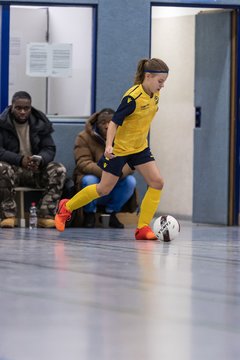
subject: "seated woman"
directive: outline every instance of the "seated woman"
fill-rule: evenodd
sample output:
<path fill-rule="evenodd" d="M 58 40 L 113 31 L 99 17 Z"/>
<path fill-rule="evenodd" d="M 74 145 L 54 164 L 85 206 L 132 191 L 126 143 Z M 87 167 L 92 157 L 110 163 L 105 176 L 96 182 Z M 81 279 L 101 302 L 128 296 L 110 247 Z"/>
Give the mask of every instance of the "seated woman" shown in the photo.
<path fill-rule="evenodd" d="M 89 185 L 99 183 L 101 178 L 102 170 L 97 164 L 98 160 L 102 157 L 105 149 L 105 143 L 108 126 L 111 119 L 115 111 L 107 108 L 95 113 L 91 116 L 86 124 L 85 130 L 78 134 L 75 142 L 74 151 L 74 155 L 76 163 L 75 174 L 75 180 L 77 191 Z M 117 184 L 110 194 L 93 201 L 83 207 L 84 217 L 83 226 L 90 228 L 94 227 L 96 222 L 95 215 L 98 207 L 104 207 L 106 213 L 110 214 L 109 226 L 115 228 L 124 228 L 124 226 L 117 218 L 116 213 L 120 212 L 127 204 L 127 210 L 131 212 L 135 211 L 137 207 L 136 194 L 136 180 L 133 175 L 133 170 L 126 164 L 123 169 L 122 175 Z"/>

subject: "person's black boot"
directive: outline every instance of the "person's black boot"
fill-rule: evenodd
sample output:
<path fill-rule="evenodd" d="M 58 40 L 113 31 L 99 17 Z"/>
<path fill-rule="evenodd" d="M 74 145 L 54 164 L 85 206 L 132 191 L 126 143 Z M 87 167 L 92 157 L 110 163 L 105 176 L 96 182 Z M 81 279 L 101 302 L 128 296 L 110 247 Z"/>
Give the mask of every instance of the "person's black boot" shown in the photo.
<path fill-rule="evenodd" d="M 95 213 L 85 213 L 84 211 L 84 217 L 83 226 L 87 228 L 94 228 L 95 226 Z"/>
<path fill-rule="evenodd" d="M 124 225 L 120 222 L 116 216 L 116 212 L 115 214 L 114 212 L 110 214 L 109 226 L 113 228 L 118 228 L 120 229 L 124 228 Z"/>

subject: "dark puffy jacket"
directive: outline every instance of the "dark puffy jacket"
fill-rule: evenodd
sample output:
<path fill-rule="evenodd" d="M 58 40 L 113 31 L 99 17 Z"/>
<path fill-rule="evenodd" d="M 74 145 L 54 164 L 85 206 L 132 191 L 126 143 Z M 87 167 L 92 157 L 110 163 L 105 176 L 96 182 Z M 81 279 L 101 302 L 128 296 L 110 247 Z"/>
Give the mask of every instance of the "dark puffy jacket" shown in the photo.
<path fill-rule="evenodd" d="M 45 166 L 55 158 L 56 149 L 51 133 L 53 132 L 53 128 L 51 123 L 47 117 L 40 111 L 32 107 L 31 115 L 28 121 L 30 127 L 29 131 L 32 154 L 42 156 L 42 166 Z M 22 157 L 23 156 L 19 153 L 20 149 L 20 145 L 17 133 L 14 126 L 12 119 L 11 111 L 11 106 L 8 106 L 3 112 L 0 116 L 0 161 L 4 161 L 12 165 L 20 166 Z"/>

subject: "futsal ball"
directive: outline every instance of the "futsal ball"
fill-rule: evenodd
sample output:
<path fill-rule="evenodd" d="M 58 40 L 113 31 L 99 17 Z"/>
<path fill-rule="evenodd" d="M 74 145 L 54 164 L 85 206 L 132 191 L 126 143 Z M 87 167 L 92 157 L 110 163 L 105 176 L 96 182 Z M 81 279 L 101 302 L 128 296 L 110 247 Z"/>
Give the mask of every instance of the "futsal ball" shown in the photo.
<path fill-rule="evenodd" d="M 154 222 L 153 226 L 153 230 L 158 239 L 163 241 L 168 242 L 176 238 L 178 235 L 180 231 L 180 225 L 179 223 L 173 216 L 169 215 L 165 215 L 158 217 Z"/>

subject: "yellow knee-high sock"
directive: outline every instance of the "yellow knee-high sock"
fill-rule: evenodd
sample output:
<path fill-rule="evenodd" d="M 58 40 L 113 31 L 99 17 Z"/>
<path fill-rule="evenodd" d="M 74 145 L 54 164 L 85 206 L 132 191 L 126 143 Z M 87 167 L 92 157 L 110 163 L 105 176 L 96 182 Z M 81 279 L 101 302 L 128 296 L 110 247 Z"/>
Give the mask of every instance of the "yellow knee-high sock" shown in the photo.
<path fill-rule="evenodd" d="M 96 189 L 96 184 L 92 184 L 94 185 L 90 185 L 81 190 L 69 200 L 66 204 L 66 208 L 71 211 L 75 210 L 79 208 L 100 197 Z"/>
<path fill-rule="evenodd" d="M 142 228 L 144 226 L 149 226 L 150 223 L 158 207 L 160 200 L 161 194 L 161 190 L 159 190 L 149 187 L 142 201 L 140 208 L 140 213 L 138 221 L 138 228 Z"/>

